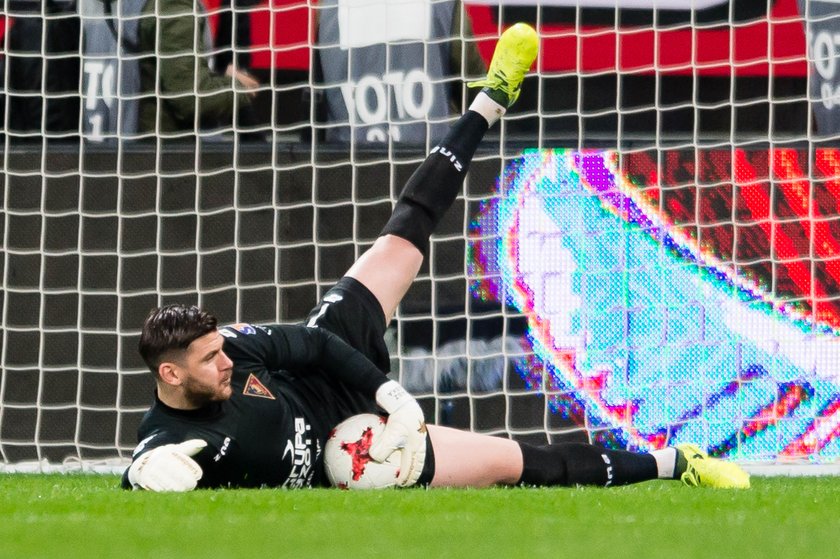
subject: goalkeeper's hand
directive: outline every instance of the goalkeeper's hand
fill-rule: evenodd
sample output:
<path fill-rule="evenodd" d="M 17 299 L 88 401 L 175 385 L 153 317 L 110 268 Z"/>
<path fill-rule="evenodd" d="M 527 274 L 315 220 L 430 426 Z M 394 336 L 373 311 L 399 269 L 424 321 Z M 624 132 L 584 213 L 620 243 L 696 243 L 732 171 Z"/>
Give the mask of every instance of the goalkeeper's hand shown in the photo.
<path fill-rule="evenodd" d="M 153 449 L 142 455 L 133 462 L 128 471 L 128 479 L 134 489 L 144 489 L 152 491 L 189 491 L 195 488 L 203 473 L 201 468 L 197 462 L 190 457 L 197 455 L 208 443 L 201 439 L 192 439 L 181 443 L 164 445 Z"/>
<path fill-rule="evenodd" d="M 411 486 L 416 483 L 422 472 L 425 460 L 427 431 L 422 410 L 416 400 L 395 381 L 388 381 L 376 391 L 376 402 L 389 416 L 383 432 L 372 444 L 369 451 L 370 456 L 374 461 L 383 462 L 395 451 L 401 450 L 401 462 L 397 485 L 401 487 Z"/>

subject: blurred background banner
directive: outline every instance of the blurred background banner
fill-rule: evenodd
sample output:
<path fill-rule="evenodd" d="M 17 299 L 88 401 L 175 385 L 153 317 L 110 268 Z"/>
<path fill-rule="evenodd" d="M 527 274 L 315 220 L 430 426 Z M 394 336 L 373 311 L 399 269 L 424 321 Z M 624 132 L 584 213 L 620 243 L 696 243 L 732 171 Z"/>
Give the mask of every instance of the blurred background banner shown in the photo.
<path fill-rule="evenodd" d="M 809 87 L 809 95 L 818 133 L 822 136 L 830 136 L 840 134 L 840 0 L 798 0 L 801 12 L 805 17 L 807 29 L 807 49 L 812 72 Z"/>
<path fill-rule="evenodd" d="M 538 24 L 542 33 L 542 51 L 539 63 L 544 71 L 575 71 L 585 73 L 613 71 L 721 76 L 780 75 L 804 76 L 802 31 L 795 0 L 748 1 L 744 0 L 697 2 L 565 2 L 535 1 L 468 3 L 468 12 L 472 18 L 476 36 L 494 34 L 500 22 L 527 21 Z M 492 55 L 492 42 L 481 46 L 483 54 Z"/>
<path fill-rule="evenodd" d="M 489 62 L 499 27 L 523 20 L 539 26 L 542 36 L 540 68 L 546 71 L 572 70 L 586 72 L 613 70 L 648 72 L 661 71 L 678 74 L 729 75 L 805 75 L 803 31 L 795 0 L 770 0 L 766 2 L 742 0 L 675 1 L 671 2 L 631 1 L 590 2 L 521 0 L 516 2 L 464 2 L 471 21 L 483 55 Z M 307 30 L 308 12 L 317 9 L 297 0 L 272 0 L 259 5 L 251 15 L 252 41 L 256 49 L 254 61 L 256 67 L 267 67 L 271 64 L 270 51 L 274 50 L 275 65 L 286 68 L 307 68 L 307 45 L 312 44 Z M 207 0 L 210 7 L 221 0 Z M 275 49 L 268 48 L 272 35 Z"/>

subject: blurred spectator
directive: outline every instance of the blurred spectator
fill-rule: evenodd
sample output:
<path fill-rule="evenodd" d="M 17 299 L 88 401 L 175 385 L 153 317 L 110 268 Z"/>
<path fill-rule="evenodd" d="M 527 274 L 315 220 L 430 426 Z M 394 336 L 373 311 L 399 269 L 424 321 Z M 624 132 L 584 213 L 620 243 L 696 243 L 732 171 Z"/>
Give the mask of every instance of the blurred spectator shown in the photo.
<path fill-rule="evenodd" d="M 210 67 L 206 54 L 211 44 L 207 16 L 199 0 L 147 0 L 139 26 L 139 51 L 144 54 L 151 52 L 157 56 L 143 56 L 140 61 L 141 89 L 146 92 L 159 92 L 159 96 L 144 96 L 140 103 L 139 127 L 141 131 L 172 132 L 200 129 L 211 129 L 231 122 L 237 109 L 246 122 L 237 122 L 238 127 L 251 125 L 249 115 L 251 100 L 259 83 L 254 77 L 237 67 L 234 60 L 219 74 Z"/>
<path fill-rule="evenodd" d="M 238 69 L 249 69 L 251 65 L 251 56 L 249 47 L 251 46 L 251 8 L 263 0 L 217 0 L 219 2 L 214 43 L 215 51 L 213 62 L 215 68 L 226 68 L 231 64 L 235 64 Z M 206 7 L 211 8 L 210 1 Z"/>
<path fill-rule="evenodd" d="M 177 137 L 179 132 L 212 130 L 232 124 L 237 110 L 236 126 L 247 126 L 249 121 L 250 100 L 259 84 L 248 72 L 237 70 L 233 61 L 219 74 L 211 66 L 210 52 L 212 44 L 206 13 L 201 0 L 82 0 L 85 29 L 85 131 L 88 138 L 96 140 L 119 135 L 124 138 L 148 132 Z"/>
<path fill-rule="evenodd" d="M 80 25 L 75 0 L 45 0 L 43 7 L 38 3 L 33 4 L 31 13 L 27 11 L 19 12 L 7 32 L 6 43 L 7 48 L 5 61 L 8 111 L 7 129 L 13 139 L 27 139 L 40 140 L 45 133 L 50 136 L 68 138 L 79 132 L 79 47 Z"/>
<path fill-rule="evenodd" d="M 326 139 L 334 141 L 349 141 L 353 137 L 360 143 L 396 142 L 424 144 L 427 138 L 441 137 L 447 129 L 449 115 L 460 112 L 459 103 L 463 76 L 483 77 L 486 68 L 473 41 L 465 42 L 466 52 L 462 52 L 463 37 L 472 37 L 471 26 L 459 0 L 340 0 L 322 0 L 318 9 L 318 50 L 320 77 L 325 86 L 326 120 L 333 125 L 327 128 Z"/>

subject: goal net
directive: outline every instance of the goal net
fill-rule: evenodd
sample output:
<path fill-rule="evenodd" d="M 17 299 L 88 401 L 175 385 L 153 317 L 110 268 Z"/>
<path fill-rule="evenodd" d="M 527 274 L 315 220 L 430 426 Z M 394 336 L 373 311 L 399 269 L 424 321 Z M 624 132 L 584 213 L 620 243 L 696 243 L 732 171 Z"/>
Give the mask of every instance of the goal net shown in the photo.
<path fill-rule="evenodd" d="M 0 0 L 2 41 L 2 291 L 0 323 L 0 471 L 123 468 L 136 444 L 136 427 L 153 398 L 154 383 L 136 351 L 141 322 L 153 306 L 175 302 L 200 304 L 228 323 L 297 322 L 376 238 L 406 180 L 469 97 L 462 80 L 478 76 L 474 62 L 489 62 L 498 33 L 516 20 L 534 23 L 541 35 L 541 54 L 518 103 L 481 146 L 460 195 L 433 238 L 429 257 L 387 334 L 393 373 L 420 401 L 430 422 L 536 442 L 577 440 L 642 451 L 691 440 L 715 455 L 779 473 L 828 471 L 840 454 L 840 159 L 836 32 L 840 21 L 821 1 L 533 0 L 470 2 L 407 0 L 386 11 L 382 1 L 208 0 L 186 14 L 195 40 L 188 51 L 142 48 L 184 13 L 143 12 L 145 2 Z M 215 103 L 221 106 L 211 124 L 203 111 Z M 371 74 L 378 57 L 393 66 Z M 169 61 L 190 61 L 173 73 Z M 169 91 L 165 75 L 183 87 Z M 159 16 L 158 30 L 143 23 Z"/>

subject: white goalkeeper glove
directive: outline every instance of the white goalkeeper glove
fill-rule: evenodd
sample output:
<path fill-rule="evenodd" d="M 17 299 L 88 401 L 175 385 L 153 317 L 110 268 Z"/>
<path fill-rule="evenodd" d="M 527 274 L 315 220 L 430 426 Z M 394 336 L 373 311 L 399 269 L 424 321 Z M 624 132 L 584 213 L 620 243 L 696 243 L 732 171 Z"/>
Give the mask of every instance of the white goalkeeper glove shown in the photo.
<path fill-rule="evenodd" d="M 374 461 L 383 462 L 395 451 L 401 450 L 401 462 L 397 485 L 401 487 L 407 487 L 416 483 L 422 472 L 425 460 L 427 430 L 422 410 L 416 400 L 396 381 L 391 380 L 380 386 L 376 393 L 376 402 L 389 416 L 383 432 L 371 446 L 368 454 Z"/>
<path fill-rule="evenodd" d="M 128 471 L 128 479 L 134 489 L 144 489 L 152 491 L 189 491 L 195 488 L 203 473 L 202 469 L 196 461 L 190 457 L 197 455 L 208 443 L 201 439 L 192 439 L 181 443 L 164 445 L 153 449 L 142 455 L 132 463 Z"/>

